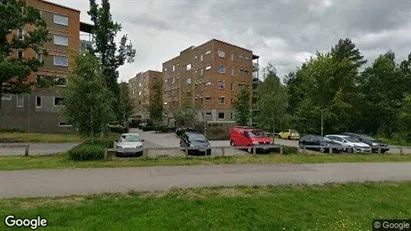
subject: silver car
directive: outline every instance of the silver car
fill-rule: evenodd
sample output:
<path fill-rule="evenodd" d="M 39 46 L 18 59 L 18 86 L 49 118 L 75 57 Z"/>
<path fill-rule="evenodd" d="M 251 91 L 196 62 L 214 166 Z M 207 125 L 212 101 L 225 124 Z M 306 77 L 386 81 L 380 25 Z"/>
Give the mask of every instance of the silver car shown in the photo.
<path fill-rule="evenodd" d="M 116 149 L 116 155 L 119 156 L 133 155 L 140 156 L 143 154 L 144 147 L 143 146 L 144 139 L 137 133 L 124 133 L 126 134 L 122 134 L 118 140 L 116 140 L 115 151 Z"/>
<path fill-rule="evenodd" d="M 355 151 L 355 152 L 362 153 L 371 153 L 371 146 L 356 139 L 345 135 L 326 135 L 326 137 L 340 144 L 344 147 L 344 151 L 351 153 Z"/>

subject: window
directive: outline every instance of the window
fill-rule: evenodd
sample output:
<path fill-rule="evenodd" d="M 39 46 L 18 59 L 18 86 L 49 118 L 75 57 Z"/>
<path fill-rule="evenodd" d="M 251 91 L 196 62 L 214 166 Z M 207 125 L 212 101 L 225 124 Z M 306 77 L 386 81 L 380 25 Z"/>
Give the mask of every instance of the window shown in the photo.
<path fill-rule="evenodd" d="M 218 72 L 221 73 L 225 73 L 225 66 L 224 65 L 220 65 L 218 68 Z"/>
<path fill-rule="evenodd" d="M 68 66 L 68 57 L 60 56 L 55 56 L 53 57 L 54 59 L 54 65 L 57 66 Z"/>
<path fill-rule="evenodd" d="M 142 83 L 141 85 L 141 81 L 139 84 L 139 87 L 141 87 Z"/>
<path fill-rule="evenodd" d="M 67 84 L 67 78 L 65 77 L 56 77 L 55 80 L 55 85 L 57 86 L 61 86 L 59 87 L 63 86 L 66 86 Z"/>
<path fill-rule="evenodd" d="M 54 14 L 54 23 L 57 24 L 61 25 L 68 26 L 68 18 L 67 16 L 57 15 L 59 14 Z"/>
<path fill-rule="evenodd" d="M 24 53 L 23 50 L 18 50 L 17 53 L 17 57 L 18 59 L 22 59 L 24 57 Z"/>
<path fill-rule="evenodd" d="M 225 58 L 225 51 L 223 50 L 218 50 L 218 57 Z"/>
<path fill-rule="evenodd" d="M 193 58 L 197 59 L 197 56 L 196 56 Z"/>
<path fill-rule="evenodd" d="M 200 61 L 203 61 L 203 54 L 200 54 Z"/>
<path fill-rule="evenodd" d="M 43 54 L 39 53 L 36 52 L 36 58 L 39 62 L 43 62 Z"/>
<path fill-rule="evenodd" d="M 231 68 L 231 76 L 234 76 L 234 70 L 235 72 L 234 68 Z"/>
<path fill-rule="evenodd" d="M 142 92 L 140 90 L 138 95 L 141 96 Z"/>
<path fill-rule="evenodd" d="M 201 69 L 200 72 L 200 76 L 203 76 L 203 69 Z"/>
<path fill-rule="evenodd" d="M 230 113 L 230 119 L 233 120 L 234 118 L 233 113 Z"/>
<path fill-rule="evenodd" d="M 206 116 L 212 116 L 212 113 L 210 112 L 205 113 Z"/>
<path fill-rule="evenodd" d="M 186 69 L 187 71 L 191 70 L 191 64 L 187 64 Z"/>
<path fill-rule="evenodd" d="M 191 78 L 188 78 L 186 81 L 186 85 L 191 85 Z"/>
<path fill-rule="evenodd" d="M 207 55 L 211 53 L 211 50 L 209 50 L 204 54 Z"/>
<path fill-rule="evenodd" d="M 206 96 L 205 98 L 205 102 L 210 102 L 212 98 L 210 96 Z M 210 114 L 211 114 L 211 113 L 210 112 Z"/>
<path fill-rule="evenodd" d="M 224 89 L 225 87 L 225 82 L 220 80 L 219 82 L 218 80 L 218 89 Z"/>
<path fill-rule="evenodd" d="M 212 85 L 212 81 L 210 80 L 208 80 L 205 85 L 207 88 L 207 86 L 211 86 Z"/>
<path fill-rule="evenodd" d="M 175 65 L 173 65 L 172 70 L 174 73 L 175 71 Z"/>
<path fill-rule="evenodd" d="M 66 122 L 59 122 L 58 126 L 61 127 L 72 127 L 72 125 L 71 125 Z"/>
<path fill-rule="evenodd" d="M 240 55 L 239 53 L 238 58 L 243 59 L 243 55 L 241 53 Z"/>
<path fill-rule="evenodd" d="M 54 97 L 54 106 L 64 105 L 63 104 L 63 98 L 61 97 Z"/>
<path fill-rule="evenodd" d="M 68 46 L 68 38 L 67 36 L 55 35 L 54 36 L 54 44 L 57 45 L 64 46 Z"/>
<path fill-rule="evenodd" d="M 231 53 L 231 61 L 234 61 L 234 53 Z"/>
<path fill-rule="evenodd" d="M 218 115 L 218 119 L 225 119 L 225 113 L 221 112 L 219 112 Z"/>
<path fill-rule="evenodd" d="M 1 97 L 2 100 L 11 100 L 12 99 L 12 95 L 10 94 L 3 94 Z"/>
<path fill-rule="evenodd" d="M 231 91 L 234 91 L 234 82 L 231 82 Z"/>
<path fill-rule="evenodd" d="M 248 60 L 250 59 L 249 56 L 245 56 L 245 59 Z"/>
<path fill-rule="evenodd" d="M 206 67 L 205 70 L 210 70 L 211 69 L 211 65 L 210 65 Z"/>
<path fill-rule="evenodd" d="M 24 30 L 22 28 L 18 28 L 17 31 L 17 38 L 20 40 L 24 40 Z"/>
<path fill-rule="evenodd" d="M 221 96 L 219 97 L 218 98 L 218 103 L 221 104 L 225 104 L 225 97 Z"/>
<path fill-rule="evenodd" d="M 20 107 L 24 107 L 24 96 L 22 95 L 17 95 L 17 102 L 16 100 L 17 105 L 15 106 L 22 108 Z"/>
<path fill-rule="evenodd" d="M 42 97 L 40 96 L 36 96 L 36 108 L 41 108 L 42 106 Z"/>

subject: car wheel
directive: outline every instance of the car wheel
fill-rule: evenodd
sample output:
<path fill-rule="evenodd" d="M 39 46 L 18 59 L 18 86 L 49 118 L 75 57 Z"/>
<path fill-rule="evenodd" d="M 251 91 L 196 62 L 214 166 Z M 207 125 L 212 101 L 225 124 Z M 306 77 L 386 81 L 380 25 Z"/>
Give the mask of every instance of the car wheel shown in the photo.
<path fill-rule="evenodd" d="M 288 140 L 291 140 L 291 138 L 292 137 L 288 136 Z"/>
<path fill-rule="evenodd" d="M 119 157 L 123 155 L 118 152 L 115 152 L 115 154 L 118 158 Z"/>
<path fill-rule="evenodd" d="M 136 155 L 137 157 L 141 157 L 143 154 L 143 152 L 137 152 Z"/>
<path fill-rule="evenodd" d="M 281 136 L 279 134 L 278 137 L 279 138 L 281 139 Z"/>
<path fill-rule="evenodd" d="M 211 149 L 206 151 L 206 155 L 211 155 Z"/>
<path fill-rule="evenodd" d="M 353 153 L 353 148 L 347 148 L 347 152 L 349 153 Z"/>

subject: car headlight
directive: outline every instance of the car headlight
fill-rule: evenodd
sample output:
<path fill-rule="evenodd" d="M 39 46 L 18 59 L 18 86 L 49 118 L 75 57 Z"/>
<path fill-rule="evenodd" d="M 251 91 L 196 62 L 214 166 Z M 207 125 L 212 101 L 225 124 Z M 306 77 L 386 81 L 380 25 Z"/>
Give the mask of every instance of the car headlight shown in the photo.
<path fill-rule="evenodd" d="M 121 146 L 117 146 L 118 149 L 125 149 Z"/>
<path fill-rule="evenodd" d="M 190 143 L 189 147 L 195 147 L 195 145 L 191 144 Z"/>
<path fill-rule="evenodd" d="M 137 148 L 142 148 L 142 145 L 138 145 L 138 146 L 135 147 Z"/>
<path fill-rule="evenodd" d="M 254 144 L 256 145 L 260 143 L 254 141 L 254 142 L 251 143 Z"/>
<path fill-rule="evenodd" d="M 380 144 L 376 143 L 372 143 L 373 146 L 378 146 Z"/>

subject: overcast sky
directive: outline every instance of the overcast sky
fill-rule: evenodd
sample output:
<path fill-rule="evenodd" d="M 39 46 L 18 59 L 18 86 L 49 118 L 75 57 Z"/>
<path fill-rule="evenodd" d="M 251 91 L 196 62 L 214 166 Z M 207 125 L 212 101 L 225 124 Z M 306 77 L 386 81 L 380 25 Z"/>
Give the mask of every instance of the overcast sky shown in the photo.
<path fill-rule="evenodd" d="M 203 0 L 170 1 L 164 0 L 111 0 L 112 15 L 114 20 L 121 23 L 123 27 L 121 34 L 128 34 L 137 52 L 135 62 L 121 67 L 120 72 L 120 80 L 128 80 L 140 71 L 153 70 L 161 70 L 162 63 L 176 56 L 183 50 L 192 45 L 196 46 L 214 38 L 247 48 L 260 56 L 260 64 L 265 65 L 270 61 L 274 64 L 281 77 L 298 66 L 317 51 L 327 51 L 338 42 L 339 38 L 350 37 L 370 63 L 376 56 L 390 49 L 396 53 L 397 61 L 404 59 L 411 51 L 411 0 L 403 0 L 275 0 L 269 1 L 247 0 L 217 0 L 213 1 Z M 81 21 L 90 22 L 87 12 L 89 5 L 88 0 L 50 0 L 53 2 L 77 9 L 81 11 Z"/>

